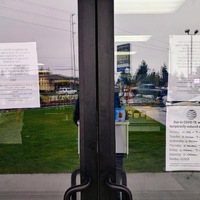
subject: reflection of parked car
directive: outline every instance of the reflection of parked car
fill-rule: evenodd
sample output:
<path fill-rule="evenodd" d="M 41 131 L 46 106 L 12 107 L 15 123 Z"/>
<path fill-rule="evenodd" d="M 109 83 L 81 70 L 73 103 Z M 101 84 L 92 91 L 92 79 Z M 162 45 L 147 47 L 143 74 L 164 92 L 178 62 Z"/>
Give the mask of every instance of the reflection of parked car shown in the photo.
<path fill-rule="evenodd" d="M 77 90 L 74 90 L 70 88 L 60 88 L 57 92 L 57 94 L 76 94 L 77 92 Z"/>
<path fill-rule="evenodd" d="M 149 95 L 153 95 L 155 97 L 160 96 L 162 91 L 161 89 L 157 88 L 156 88 L 154 84 L 141 84 L 139 87 L 135 88 L 132 89 L 133 94 Z"/>
<path fill-rule="evenodd" d="M 154 84 L 142 84 L 138 87 L 141 89 L 155 89 L 156 88 Z"/>

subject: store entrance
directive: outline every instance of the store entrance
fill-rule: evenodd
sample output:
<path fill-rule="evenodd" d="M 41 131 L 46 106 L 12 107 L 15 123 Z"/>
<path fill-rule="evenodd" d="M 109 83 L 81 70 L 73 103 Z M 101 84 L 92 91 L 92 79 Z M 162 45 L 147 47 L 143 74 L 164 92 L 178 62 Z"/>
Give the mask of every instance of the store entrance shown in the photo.
<path fill-rule="evenodd" d="M 122 183 L 116 184 L 116 163 L 115 140 L 114 99 L 114 31 L 113 22 L 114 18 L 113 1 L 100 1 L 80 0 L 78 2 L 79 24 L 79 59 L 80 81 L 80 89 L 79 93 L 80 105 L 80 166 L 81 184 L 74 188 L 74 187 L 69 188 L 65 195 L 66 199 L 73 193 L 81 190 L 81 199 L 111 199 L 122 198 L 120 195 L 122 191 L 123 198 L 133 199 L 130 190 L 124 185 Z M 121 172 L 121 176 L 125 177 L 125 173 Z"/>

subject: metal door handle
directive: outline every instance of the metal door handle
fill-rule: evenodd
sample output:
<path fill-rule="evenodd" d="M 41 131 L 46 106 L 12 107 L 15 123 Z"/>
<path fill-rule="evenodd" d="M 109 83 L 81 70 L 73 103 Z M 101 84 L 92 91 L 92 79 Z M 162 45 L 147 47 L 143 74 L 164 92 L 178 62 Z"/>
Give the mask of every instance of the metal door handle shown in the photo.
<path fill-rule="evenodd" d="M 121 177 L 122 181 L 122 185 L 127 186 L 127 179 L 126 174 L 123 170 L 122 168 L 116 167 L 116 173 L 118 173 Z"/>
<path fill-rule="evenodd" d="M 70 200 L 70 196 L 75 193 L 82 191 L 89 187 L 89 186 L 91 183 L 91 178 L 89 178 L 82 184 L 73 186 L 67 189 L 67 191 L 65 192 L 63 200 Z"/>
<path fill-rule="evenodd" d="M 110 177 L 107 182 L 106 180 L 106 185 L 111 189 L 116 191 L 120 191 L 126 195 L 128 199 L 128 200 L 132 200 L 132 195 L 131 191 L 127 187 L 123 185 L 119 185 L 112 182 Z"/>

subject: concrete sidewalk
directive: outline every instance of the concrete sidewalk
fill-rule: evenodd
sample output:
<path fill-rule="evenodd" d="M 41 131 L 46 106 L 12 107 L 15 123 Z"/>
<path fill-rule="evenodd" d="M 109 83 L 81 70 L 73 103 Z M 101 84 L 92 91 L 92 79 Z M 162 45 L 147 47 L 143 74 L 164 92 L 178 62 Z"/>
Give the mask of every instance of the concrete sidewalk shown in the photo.
<path fill-rule="evenodd" d="M 133 200 L 200 200 L 200 174 L 198 173 L 136 173 L 134 174 L 127 174 L 127 180 L 129 189 L 132 190 Z M 66 189 L 70 187 L 70 182 L 71 174 L 30 174 L 18 175 L 0 175 L 0 200 L 29 200 L 36 199 L 41 200 L 45 199 L 52 200 L 58 200 L 63 199 L 63 196 Z"/>
<path fill-rule="evenodd" d="M 200 174 L 198 173 L 139 173 L 141 174 L 135 173 L 137 174 L 127 174 L 128 184 L 129 189 L 132 191 L 133 197 L 134 200 L 199 200 L 200 198 Z"/>
<path fill-rule="evenodd" d="M 70 187 L 70 183 L 71 175 L 69 174 L 19 174 L 21 175 L 15 174 L 11 174 L 7 175 L 0 175 L 0 200 L 55 200 L 62 200 L 64 195 L 64 192 Z"/>

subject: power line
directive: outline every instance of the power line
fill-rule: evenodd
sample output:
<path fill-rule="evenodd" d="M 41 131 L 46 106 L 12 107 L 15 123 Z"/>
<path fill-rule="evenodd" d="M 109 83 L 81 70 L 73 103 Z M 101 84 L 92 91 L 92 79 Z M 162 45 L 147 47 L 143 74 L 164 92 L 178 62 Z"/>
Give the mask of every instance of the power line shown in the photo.
<path fill-rule="evenodd" d="M 147 48 L 149 49 L 157 50 L 157 51 L 168 51 L 169 50 L 169 48 L 162 48 L 162 47 L 153 47 L 153 45 L 150 44 L 144 44 L 143 46 L 141 43 L 140 45 L 136 44 L 135 43 L 138 43 L 136 42 L 134 43 L 134 46 L 136 46 L 136 47 Z M 152 47 L 149 47 L 152 46 Z M 145 46 L 145 45 L 147 45 Z"/>
<path fill-rule="evenodd" d="M 138 42 L 134 42 L 134 46 L 137 47 L 146 48 L 155 50 L 159 51 L 163 51 L 164 52 L 169 50 L 169 48 L 165 48 L 159 47 L 156 48 L 152 46 L 153 47 L 148 47 L 152 45 L 148 44 L 150 45 L 146 44 L 142 45 L 141 42 L 139 46 L 139 44 L 135 44 Z M 145 45 L 146 45 L 146 46 L 145 47 Z"/>
<path fill-rule="evenodd" d="M 43 15 L 36 13 L 34 13 L 26 11 L 19 10 L 17 9 L 4 6 L 2 6 L 0 5 L 1 8 L 7 9 L 12 11 L 24 13 L 28 14 L 33 15 L 44 17 L 56 20 L 58 20 L 66 22 L 70 22 L 70 20 L 67 20 L 59 18 L 49 16 Z"/>
<path fill-rule="evenodd" d="M 71 69 L 55 69 L 58 71 L 71 71 Z"/>
<path fill-rule="evenodd" d="M 148 45 L 146 44 L 142 46 L 142 44 L 140 45 L 134 44 L 134 46 L 138 47 L 151 49 L 159 51 L 163 51 L 164 52 L 170 50 L 168 48 L 164 48 L 160 47 L 157 48 L 153 47 L 148 47 L 152 45 L 150 44 Z M 146 46 L 145 47 L 145 45 L 146 45 Z"/>
<path fill-rule="evenodd" d="M 168 47 L 164 47 L 152 44 L 153 43 L 146 43 L 138 42 L 134 42 L 134 46 L 143 48 L 147 48 L 159 51 L 167 51 L 170 49 Z M 120 29 L 132 34 L 138 35 L 140 34 L 136 34 L 132 32 L 124 30 L 125 29 Z M 136 44 L 139 43 L 140 43 L 140 45 Z M 153 39 L 151 40 L 155 40 L 155 41 L 157 40 Z M 119 42 L 117 43 L 121 43 L 123 42 Z M 164 43 L 167 44 L 169 43 Z"/>
<path fill-rule="evenodd" d="M 148 47 L 146 48 L 156 49 L 162 51 L 166 51 L 167 50 L 168 52 L 168 48 L 164 48 L 160 46 L 152 44 L 153 43 L 148 43 L 150 44 L 144 44 L 147 46 L 152 46 L 152 47 Z M 127 30 L 116 27 L 114 28 L 116 28 L 123 31 L 129 33 L 134 34 L 136 33 L 129 31 L 127 31 Z M 164 44 L 168 44 L 169 43 L 161 41 L 154 39 L 151 40 L 156 41 Z M 134 46 L 138 46 L 142 47 L 144 46 L 136 45 Z M 155 48 L 151 48 L 153 47 L 157 47 Z M 137 35 L 138 35 L 140 34 L 135 34 Z"/>
<path fill-rule="evenodd" d="M 49 28 L 61 31 L 70 32 L 69 30 L 61 28 L 58 28 L 46 25 L 42 25 L 37 23 L 29 22 L 24 20 L 13 18 L 6 17 L 4 16 L 0 16 L 0 18 L 2 18 L 16 21 L 24 23 L 32 24 L 33 25 L 40 26 L 45 28 Z"/>
<path fill-rule="evenodd" d="M 52 66 L 51 69 L 72 69 L 72 66 Z"/>
<path fill-rule="evenodd" d="M 58 57 L 48 56 L 39 56 L 39 58 L 43 58 L 52 59 L 71 59 L 71 56 L 62 57 Z"/>
<path fill-rule="evenodd" d="M 123 29 L 115 26 L 115 28 L 116 28 L 122 31 L 129 33 L 135 34 L 136 35 L 140 35 L 135 33 L 134 32 Z M 153 40 L 164 44 L 169 44 L 166 42 L 155 39 L 151 39 Z"/>
<path fill-rule="evenodd" d="M 23 0 L 19 0 L 23 3 L 30 4 L 41 7 L 54 10 L 61 12 L 67 12 L 71 14 L 73 13 L 71 12 L 66 10 L 54 8 L 52 7 L 40 4 L 31 2 L 29 1 Z"/>

